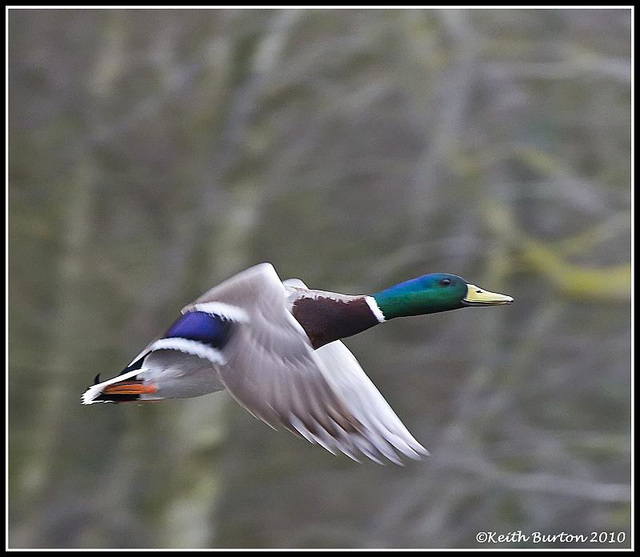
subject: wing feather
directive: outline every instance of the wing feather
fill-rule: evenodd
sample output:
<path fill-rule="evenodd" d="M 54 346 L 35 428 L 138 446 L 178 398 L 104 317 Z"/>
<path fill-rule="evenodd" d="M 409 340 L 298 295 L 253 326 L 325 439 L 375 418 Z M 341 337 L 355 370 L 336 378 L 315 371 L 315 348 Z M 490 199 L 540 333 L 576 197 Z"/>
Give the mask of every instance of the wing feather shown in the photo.
<path fill-rule="evenodd" d="M 333 390 L 349 401 L 350 409 L 354 415 L 368 430 L 367 439 L 372 442 L 376 449 L 392 461 L 395 454 L 394 449 L 411 458 L 418 459 L 422 455 L 429 455 L 428 451 L 416 441 L 363 370 L 355 357 L 341 341 L 334 341 L 316 350 L 317 357 L 321 359 L 328 374 Z M 290 301 L 304 295 L 306 285 L 298 279 L 289 279 L 284 282 Z"/>
<path fill-rule="evenodd" d="M 413 437 L 360 366 L 355 357 L 341 341 L 335 341 L 317 349 L 316 353 L 330 373 L 335 389 L 352 404 L 352 410 L 357 419 L 365 425 L 372 433 L 372 438 L 380 441 L 378 446 L 382 449 L 386 444 L 391 445 L 404 454 L 412 458 L 419 458 L 419 454 L 429 454 Z"/>
<path fill-rule="evenodd" d="M 287 281 L 287 286 L 283 285 L 273 267 L 266 262 L 246 270 L 217 286 L 183 309 L 183 313 L 192 310 L 198 304 L 218 303 L 241 309 L 248 318 L 237 325 L 223 351 L 227 363 L 218 367 L 219 379 L 236 401 L 252 414 L 274 428 L 283 427 L 334 453 L 340 451 L 358 462 L 358 452 L 379 463 L 386 458 L 401 465 L 397 452 L 415 458 L 426 452 L 406 429 L 345 346 L 339 340 L 314 351 L 304 330 L 289 311 L 292 288 L 305 288 L 301 281 Z"/>

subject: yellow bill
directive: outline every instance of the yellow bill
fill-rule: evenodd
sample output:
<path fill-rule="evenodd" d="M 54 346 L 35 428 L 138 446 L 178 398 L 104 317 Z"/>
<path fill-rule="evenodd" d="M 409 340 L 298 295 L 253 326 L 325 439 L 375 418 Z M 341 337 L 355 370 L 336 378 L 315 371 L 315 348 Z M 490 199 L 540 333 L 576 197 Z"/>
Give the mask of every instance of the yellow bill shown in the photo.
<path fill-rule="evenodd" d="M 464 305 L 483 306 L 488 306 L 509 304 L 513 302 L 513 297 L 484 290 L 472 284 L 467 284 L 467 293 L 463 300 Z"/>

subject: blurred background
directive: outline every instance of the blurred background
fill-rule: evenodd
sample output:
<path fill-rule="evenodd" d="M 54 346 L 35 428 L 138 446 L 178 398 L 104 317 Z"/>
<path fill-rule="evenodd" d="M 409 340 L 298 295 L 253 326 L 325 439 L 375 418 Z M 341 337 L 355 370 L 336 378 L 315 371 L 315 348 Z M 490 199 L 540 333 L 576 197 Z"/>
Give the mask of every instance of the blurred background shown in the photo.
<path fill-rule="evenodd" d="M 9 548 L 443 548 L 484 547 L 475 540 L 477 532 L 599 535 L 602 543 L 509 541 L 499 547 L 630 547 L 630 323 L 631 319 L 630 10 L 517 10 L 139 10 L 9 10 Z M 431 458 L 402 467 L 353 462 L 256 421 L 225 393 L 148 405 L 80 405 L 80 396 L 96 375 L 114 376 L 192 299 L 234 273 L 261 261 L 272 261 L 282 278 L 296 276 L 312 287 L 348 293 L 369 293 L 428 272 L 454 272 L 487 289 L 515 296 L 510 307 L 467 310 L 395 321 L 346 340 L 362 365 L 415 437 L 431 451 Z"/>

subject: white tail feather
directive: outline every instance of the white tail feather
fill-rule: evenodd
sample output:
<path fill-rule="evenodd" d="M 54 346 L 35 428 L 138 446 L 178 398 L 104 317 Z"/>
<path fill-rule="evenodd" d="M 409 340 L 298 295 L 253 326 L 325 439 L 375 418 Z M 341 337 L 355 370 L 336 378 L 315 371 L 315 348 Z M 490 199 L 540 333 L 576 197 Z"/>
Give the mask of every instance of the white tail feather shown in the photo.
<path fill-rule="evenodd" d="M 113 402 L 111 401 L 94 400 L 103 392 L 103 390 L 106 386 L 134 377 L 142 373 L 147 370 L 139 369 L 115 377 L 111 379 L 92 386 L 82 395 L 82 404 L 89 404 L 105 402 Z"/>

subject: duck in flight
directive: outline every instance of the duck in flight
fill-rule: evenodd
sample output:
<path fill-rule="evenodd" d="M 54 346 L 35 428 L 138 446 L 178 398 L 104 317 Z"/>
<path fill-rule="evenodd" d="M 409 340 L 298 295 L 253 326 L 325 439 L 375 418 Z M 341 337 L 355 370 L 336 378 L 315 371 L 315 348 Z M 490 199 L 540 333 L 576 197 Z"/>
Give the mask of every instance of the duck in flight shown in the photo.
<path fill-rule="evenodd" d="M 213 288 L 182 309 L 181 314 L 165 333 L 155 339 L 117 376 L 104 382 L 96 381 L 82 396 L 82 404 L 156 401 L 171 398 L 194 397 L 226 389 L 246 410 L 275 429 L 280 426 L 335 454 L 340 451 L 358 462 L 361 454 L 379 463 L 385 458 L 402 465 L 399 455 L 417 459 L 429 453 L 412 436 L 340 339 L 357 334 L 380 323 L 399 317 L 420 315 L 463 308 L 510 304 L 514 298 L 484 290 L 453 274 L 429 274 L 398 284 L 372 295 L 347 295 L 307 288 L 298 278 L 281 281 L 271 263 L 262 263 L 239 273 Z"/>

